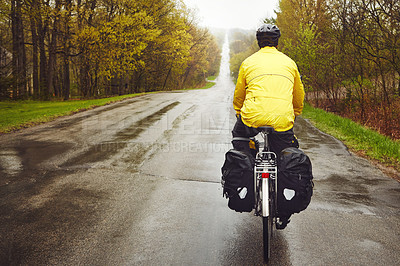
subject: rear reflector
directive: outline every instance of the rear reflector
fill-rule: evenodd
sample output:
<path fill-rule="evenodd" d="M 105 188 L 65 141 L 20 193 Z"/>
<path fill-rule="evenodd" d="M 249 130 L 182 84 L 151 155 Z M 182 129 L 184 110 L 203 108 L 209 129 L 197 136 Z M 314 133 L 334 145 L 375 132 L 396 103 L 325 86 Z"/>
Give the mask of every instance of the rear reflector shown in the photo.
<path fill-rule="evenodd" d="M 262 178 L 269 178 L 269 173 L 262 173 Z"/>

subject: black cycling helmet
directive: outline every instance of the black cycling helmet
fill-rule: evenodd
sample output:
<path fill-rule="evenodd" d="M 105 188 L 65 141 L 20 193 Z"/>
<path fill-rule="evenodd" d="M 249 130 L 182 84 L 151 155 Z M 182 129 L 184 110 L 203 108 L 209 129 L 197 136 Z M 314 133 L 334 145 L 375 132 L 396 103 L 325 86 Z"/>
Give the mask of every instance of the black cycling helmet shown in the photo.
<path fill-rule="evenodd" d="M 279 28 L 275 25 L 269 24 L 263 24 L 262 26 L 258 28 L 256 35 L 259 47 L 262 48 L 266 46 L 277 46 L 279 37 L 281 36 Z"/>

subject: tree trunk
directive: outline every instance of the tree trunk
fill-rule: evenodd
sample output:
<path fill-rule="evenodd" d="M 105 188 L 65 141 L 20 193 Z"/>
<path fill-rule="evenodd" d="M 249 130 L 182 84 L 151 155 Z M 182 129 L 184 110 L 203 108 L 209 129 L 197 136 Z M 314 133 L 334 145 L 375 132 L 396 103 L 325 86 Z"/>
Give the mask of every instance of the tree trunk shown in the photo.
<path fill-rule="evenodd" d="M 398 73 L 398 78 L 399 76 L 398 81 L 398 96 L 400 96 L 400 72 L 396 72 Z"/>
<path fill-rule="evenodd" d="M 12 63 L 14 83 L 13 86 L 13 98 L 23 98 L 26 93 L 26 55 L 25 46 L 23 25 L 21 8 L 22 4 L 19 0 L 15 0 L 11 2 L 11 11 L 12 29 L 13 51 L 13 56 Z"/>
<path fill-rule="evenodd" d="M 39 70 L 38 53 L 38 45 L 37 28 L 36 17 L 33 15 L 37 9 L 37 0 L 32 0 L 31 7 L 30 21 L 31 25 L 32 43 L 32 68 L 33 92 L 33 96 L 35 99 L 39 98 L 39 75 L 38 68 Z"/>
<path fill-rule="evenodd" d="M 90 66 L 87 58 L 85 53 L 82 53 L 79 58 L 79 76 L 80 94 L 84 97 L 92 96 L 95 94 L 96 84 L 93 84 L 93 80 L 90 75 L 91 66 Z M 86 1 L 83 5 L 81 0 L 77 0 L 77 7 L 78 13 L 77 11 L 78 21 L 78 29 L 80 30 L 84 28 L 84 22 L 91 26 L 93 18 L 93 14 L 97 4 L 97 0 Z M 86 12 L 90 13 L 86 16 Z M 97 79 L 97 77 L 94 78 Z"/>
<path fill-rule="evenodd" d="M 13 83 L 12 98 L 16 98 L 16 96 L 18 93 L 18 77 L 17 79 L 18 71 L 18 47 L 17 42 L 18 44 L 17 33 L 17 20 L 16 15 L 17 17 L 16 10 L 16 1 L 12 1 L 11 4 L 11 19 L 12 25 L 11 23 L 12 31 L 12 49 L 13 47 L 12 54 L 12 67 Z"/>
<path fill-rule="evenodd" d="M 192 67 L 191 64 L 186 70 L 184 76 L 181 86 L 181 89 L 184 89 L 184 85 L 188 77 Z"/>
<path fill-rule="evenodd" d="M 24 30 L 22 16 L 21 5 L 22 7 L 22 2 L 18 1 L 18 9 L 19 17 L 18 30 L 20 35 L 19 42 L 19 54 L 20 58 L 19 60 L 21 63 L 20 69 L 21 87 L 20 91 L 21 95 L 21 99 L 25 97 L 27 92 L 27 62 L 25 45 Z"/>
<path fill-rule="evenodd" d="M 169 69 L 169 70 L 165 79 L 164 82 L 162 89 L 163 91 L 165 89 L 167 82 L 168 79 L 170 75 L 172 69 L 172 65 Z"/>
<path fill-rule="evenodd" d="M 48 22 L 46 18 L 43 22 L 41 15 L 37 18 L 38 34 L 38 41 L 40 56 L 39 55 L 40 60 L 39 83 L 40 97 L 45 100 L 49 100 L 49 91 L 47 77 L 47 72 L 48 70 L 47 65 L 47 61 L 45 45 L 45 39 L 47 31 L 47 26 Z M 40 2 L 38 2 L 38 10 L 41 10 Z"/>
<path fill-rule="evenodd" d="M 85 55 L 82 55 L 80 58 L 80 83 L 81 95 L 85 97 L 89 96 L 90 92 L 89 87 L 90 89 L 89 81 L 90 77 L 89 76 L 89 68 L 90 68 L 86 60 Z"/>
<path fill-rule="evenodd" d="M 48 75 L 47 86 L 49 90 L 49 94 L 54 95 L 56 91 L 54 87 L 54 79 L 56 67 L 57 55 L 56 53 L 57 45 L 59 18 L 60 14 L 59 13 L 61 6 L 60 0 L 56 0 L 55 14 L 54 19 L 52 32 L 51 36 L 51 40 L 49 46 L 49 50 L 48 71 Z"/>
<path fill-rule="evenodd" d="M 71 0 L 67 0 L 66 2 L 65 0 L 65 7 L 67 11 L 64 23 L 64 41 L 63 58 L 64 63 L 63 80 L 63 84 L 64 100 L 69 100 L 70 90 L 70 68 L 69 64 L 70 42 L 70 28 L 69 24 L 71 15 Z"/>
<path fill-rule="evenodd" d="M 69 100 L 70 90 L 70 78 L 69 61 L 69 57 L 67 53 L 65 54 L 64 55 L 64 63 L 63 80 L 63 84 L 64 100 Z M 64 48 L 64 52 L 66 52 L 69 50 L 67 46 L 65 50 Z"/>

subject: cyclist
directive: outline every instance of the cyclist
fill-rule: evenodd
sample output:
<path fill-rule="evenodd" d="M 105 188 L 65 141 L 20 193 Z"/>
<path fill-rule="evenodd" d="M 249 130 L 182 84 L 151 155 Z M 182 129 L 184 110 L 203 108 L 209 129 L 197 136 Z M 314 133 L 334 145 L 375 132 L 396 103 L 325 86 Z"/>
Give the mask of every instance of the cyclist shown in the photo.
<path fill-rule="evenodd" d="M 277 50 L 278 41 L 281 34 L 279 29 L 276 25 L 264 24 L 255 32 L 260 50 L 252 55 L 245 59 L 241 65 L 234 94 L 233 104 L 237 117 L 236 123 L 232 131 L 233 139 L 232 144 L 235 149 L 250 153 L 249 140 L 242 141 L 244 139 L 253 137 L 260 132 L 256 129 L 261 126 L 270 126 L 274 128 L 275 132 L 269 136 L 271 150 L 278 155 L 283 148 L 294 147 L 298 148 L 298 142 L 293 131 L 294 118 L 302 113 L 304 96 L 304 90 L 296 63 L 286 55 Z M 278 229 L 284 229 L 289 222 L 289 217 L 279 217 Z"/>

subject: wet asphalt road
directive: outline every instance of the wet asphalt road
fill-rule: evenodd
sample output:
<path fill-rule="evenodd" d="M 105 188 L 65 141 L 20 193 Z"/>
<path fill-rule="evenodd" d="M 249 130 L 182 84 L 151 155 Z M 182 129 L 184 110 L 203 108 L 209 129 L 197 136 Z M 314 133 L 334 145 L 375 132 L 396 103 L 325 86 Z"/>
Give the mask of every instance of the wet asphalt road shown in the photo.
<path fill-rule="evenodd" d="M 230 147 L 230 132 L 235 121 L 231 103 L 234 86 L 228 75 L 227 60 L 225 55 L 216 87 L 206 90 L 154 94 L 140 97 L 81 113 L 16 133 L 0 136 L 0 265 L 254 265 L 263 265 L 261 219 L 246 213 L 240 214 L 229 210 L 220 185 L 220 168 L 223 164 L 224 154 Z M 315 179 L 314 196 L 308 209 L 294 216 L 286 229 L 275 234 L 270 265 L 398 265 L 400 260 L 400 184 L 382 173 L 367 161 L 348 152 L 343 144 L 313 128 L 307 121 L 300 118 L 296 121 L 295 131 L 301 146 L 312 160 Z"/>

